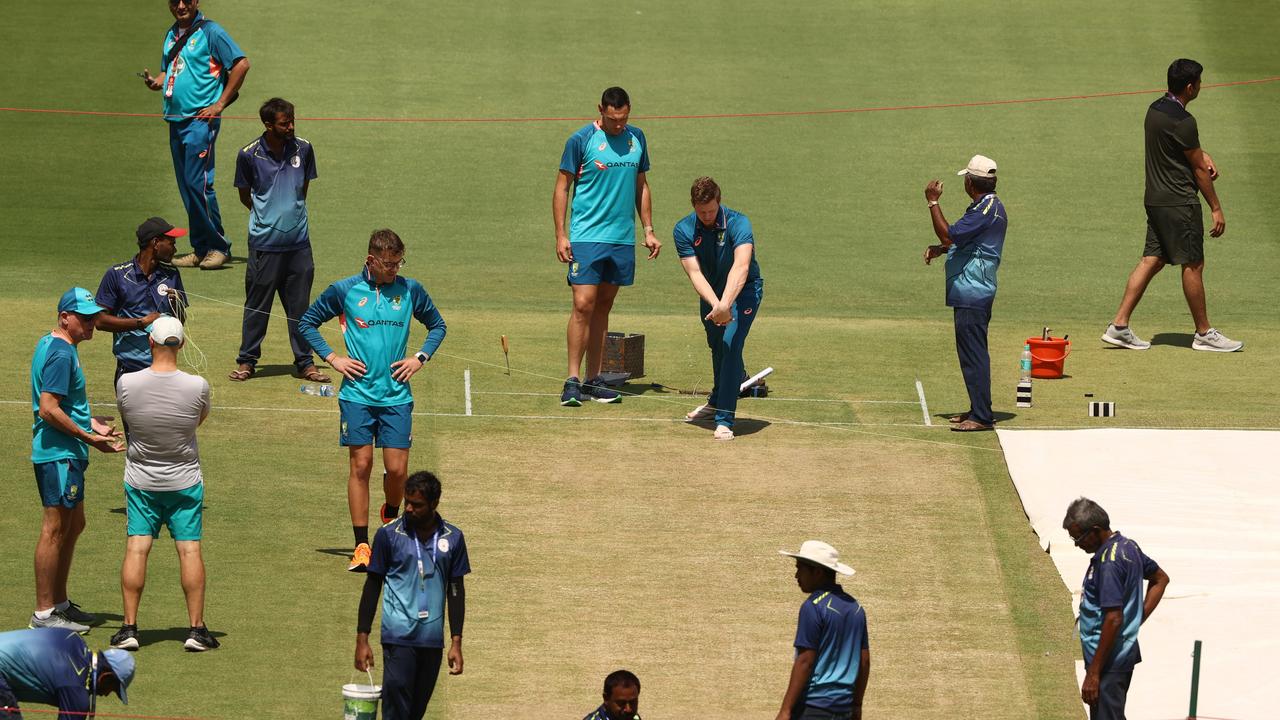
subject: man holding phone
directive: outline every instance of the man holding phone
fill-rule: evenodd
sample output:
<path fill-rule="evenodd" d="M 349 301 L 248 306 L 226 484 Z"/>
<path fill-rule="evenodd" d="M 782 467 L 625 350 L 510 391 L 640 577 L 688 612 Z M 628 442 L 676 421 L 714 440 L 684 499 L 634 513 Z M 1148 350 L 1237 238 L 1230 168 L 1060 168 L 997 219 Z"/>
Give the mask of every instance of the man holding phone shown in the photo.
<path fill-rule="evenodd" d="M 214 145 L 220 125 L 220 115 L 236 98 L 250 66 L 248 58 L 222 27 L 206 18 L 199 10 L 200 0 L 169 0 L 169 9 L 176 21 L 165 35 L 160 76 L 152 76 L 146 68 L 141 77 L 149 89 L 164 92 L 163 112 L 170 129 L 170 146 L 177 182 L 187 214 L 193 252 L 173 259 L 176 267 L 221 268 L 230 257 L 230 245 L 224 233 L 214 187 Z"/>

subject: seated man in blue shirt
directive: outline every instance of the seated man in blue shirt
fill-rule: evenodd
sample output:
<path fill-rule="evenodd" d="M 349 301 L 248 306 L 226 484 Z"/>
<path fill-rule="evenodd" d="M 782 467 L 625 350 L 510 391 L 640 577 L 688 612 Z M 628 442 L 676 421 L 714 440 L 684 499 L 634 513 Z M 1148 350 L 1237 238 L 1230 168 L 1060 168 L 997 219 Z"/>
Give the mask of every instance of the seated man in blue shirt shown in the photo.
<path fill-rule="evenodd" d="M 96 709 L 96 697 L 115 692 L 123 703 L 127 704 L 127 689 L 135 673 L 135 660 L 124 650 L 109 649 L 101 652 L 90 651 L 85 642 L 74 632 L 49 627 L 0 633 L 0 708 L 14 708 L 14 713 L 0 709 L 0 720 L 22 717 L 17 710 L 19 701 L 54 705 L 59 709 L 58 720 L 76 720 L 93 715 Z"/>
<path fill-rule="evenodd" d="M 859 720 L 870 671 L 870 655 L 865 612 L 858 602 L 836 583 L 836 574 L 853 576 L 854 568 L 840 562 L 838 550 L 824 542 L 810 539 L 804 542 L 798 552 L 778 551 L 783 555 L 796 558 L 796 579 L 802 591 L 809 594 L 800 610 L 795 642 L 796 653 L 788 687 L 776 720 Z"/>
<path fill-rule="evenodd" d="M 384 720 L 420 720 L 424 715 L 433 692 L 444 653 L 444 622 L 447 609 L 451 640 L 446 658 L 451 676 L 463 673 L 462 632 L 465 615 L 465 591 L 463 577 L 471 571 L 463 532 L 437 514 L 442 489 L 438 477 L 424 470 L 410 476 L 404 484 L 404 514 L 377 530 L 359 608 L 355 654 L 355 669 L 366 672 L 373 664 L 373 654 L 368 639 L 380 593 L 382 597 L 381 642 L 384 662 L 382 696 Z"/>
<path fill-rule="evenodd" d="M 988 327 L 997 286 L 996 279 L 1007 228 L 1007 214 L 996 193 L 996 162 L 984 156 L 974 155 L 967 167 L 956 173 L 965 177 L 965 190 L 972 201 L 962 218 L 953 225 L 948 225 L 938 202 L 943 192 L 941 180 L 933 180 L 926 185 L 925 193 L 934 231 L 941 243 L 927 247 L 924 256 L 925 264 L 945 253 L 946 304 L 953 308 L 957 352 L 970 403 L 969 411 L 953 417 L 951 430 L 959 432 L 988 431 L 994 429 L 994 417 L 991 406 L 990 357 L 988 350 Z"/>
<path fill-rule="evenodd" d="M 603 690 L 603 703 L 595 710 L 585 716 L 583 720 L 641 720 L 638 711 L 638 698 L 640 691 L 640 682 L 637 676 L 623 668 L 610 673 L 605 679 Z"/>
<path fill-rule="evenodd" d="M 1092 555 L 1084 580 L 1079 610 L 1078 627 L 1086 670 L 1080 697 L 1090 709 L 1091 720 L 1123 720 L 1126 698 L 1134 666 L 1142 660 L 1138 644 L 1138 629 L 1158 605 L 1170 580 L 1168 575 L 1131 540 L 1110 529 L 1107 512 L 1094 502 L 1082 497 L 1070 503 L 1062 525 L 1081 550 Z M 1148 583 L 1144 593 L 1143 580 Z"/>

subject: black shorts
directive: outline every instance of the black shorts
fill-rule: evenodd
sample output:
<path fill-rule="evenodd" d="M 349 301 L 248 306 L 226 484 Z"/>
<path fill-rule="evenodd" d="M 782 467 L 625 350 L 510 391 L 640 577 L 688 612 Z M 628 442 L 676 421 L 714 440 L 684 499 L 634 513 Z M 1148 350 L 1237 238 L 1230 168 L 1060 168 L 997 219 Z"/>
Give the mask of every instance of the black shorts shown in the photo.
<path fill-rule="evenodd" d="M 1177 265 L 1194 264 L 1204 260 L 1203 246 L 1204 232 L 1201 204 L 1197 203 L 1193 205 L 1169 206 L 1146 206 L 1147 222 L 1147 233 L 1143 256 L 1158 258 L 1169 264 Z"/>

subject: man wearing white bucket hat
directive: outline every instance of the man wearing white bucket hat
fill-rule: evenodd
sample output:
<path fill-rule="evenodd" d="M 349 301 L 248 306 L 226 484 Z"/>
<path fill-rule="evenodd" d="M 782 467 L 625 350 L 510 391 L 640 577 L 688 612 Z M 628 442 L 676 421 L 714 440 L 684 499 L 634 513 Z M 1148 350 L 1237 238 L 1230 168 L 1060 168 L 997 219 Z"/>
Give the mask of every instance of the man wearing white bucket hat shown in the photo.
<path fill-rule="evenodd" d="M 30 702 L 56 706 L 60 712 L 59 717 L 93 716 L 96 710 L 96 696 L 105 696 L 115 691 L 122 703 L 128 703 L 126 690 L 135 675 L 135 660 L 125 651 L 113 649 L 97 652 L 91 651 L 77 633 L 55 628 L 39 628 L 0 633 L 0 719 L 21 718 L 18 702 Z"/>
<path fill-rule="evenodd" d="M 796 582 L 808 596 L 800 609 L 795 644 L 796 653 L 789 682 L 777 720 L 814 720 L 859 719 L 862 715 L 862 704 L 870 673 L 870 657 L 865 610 L 836 583 L 836 574 L 852 576 L 855 569 L 839 561 L 839 552 L 827 543 L 816 540 L 804 541 L 798 553 L 780 549 L 779 554 L 796 558 Z"/>
<path fill-rule="evenodd" d="M 1000 264 L 1007 226 L 1007 213 L 996 192 L 996 161 L 977 154 L 957 174 L 964 177 L 964 188 L 972 201 L 959 221 L 952 225 L 948 224 L 939 205 L 944 183 L 936 179 L 929 182 L 924 190 L 934 231 L 941 243 L 928 246 L 924 254 L 925 264 L 945 253 L 946 305 L 953 308 L 956 348 L 970 403 L 970 410 L 953 417 L 951 430 L 961 432 L 985 431 L 994 429 L 994 417 L 991 406 L 990 357 L 988 350 L 988 330 L 996 289 L 996 274 Z"/>

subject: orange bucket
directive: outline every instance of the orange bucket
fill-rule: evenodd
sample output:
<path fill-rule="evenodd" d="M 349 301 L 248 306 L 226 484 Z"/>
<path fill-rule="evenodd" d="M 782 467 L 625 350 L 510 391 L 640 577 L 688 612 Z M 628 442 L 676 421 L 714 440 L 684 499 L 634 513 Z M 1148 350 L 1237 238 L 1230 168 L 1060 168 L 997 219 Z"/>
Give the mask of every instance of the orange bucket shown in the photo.
<path fill-rule="evenodd" d="M 1070 341 L 1063 338 L 1052 338 L 1045 340 L 1037 337 L 1027 339 L 1026 344 L 1030 345 L 1032 364 L 1031 374 L 1033 378 L 1044 379 L 1057 379 L 1063 377 L 1065 360 L 1070 352 Z"/>

